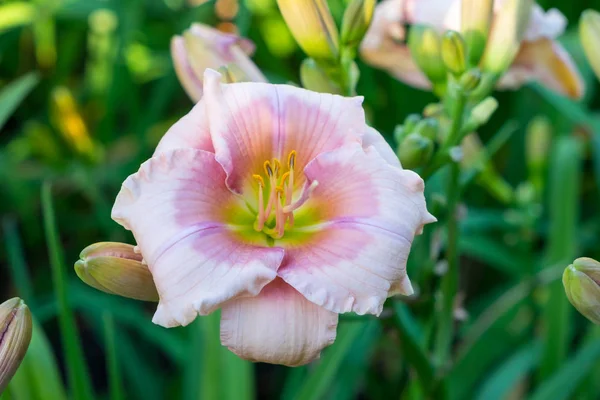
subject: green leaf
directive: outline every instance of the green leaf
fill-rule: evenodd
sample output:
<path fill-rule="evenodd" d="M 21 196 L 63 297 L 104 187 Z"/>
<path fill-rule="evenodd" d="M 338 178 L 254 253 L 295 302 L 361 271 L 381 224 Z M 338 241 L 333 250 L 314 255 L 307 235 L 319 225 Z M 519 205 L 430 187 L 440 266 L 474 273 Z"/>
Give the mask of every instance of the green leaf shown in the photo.
<path fill-rule="evenodd" d="M 33 291 L 29 274 L 25 259 L 21 242 L 15 220 L 9 217 L 2 219 L 2 226 L 5 238 L 8 263 L 12 280 L 16 287 L 19 295 L 30 307 L 33 300 Z"/>
<path fill-rule="evenodd" d="M 116 339 L 117 335 L 114 320 L 110 312 L 105 311 L 103 315 L 105 338 L 105 346 L 106 358 L 107 372 L 109 384 L 110 400 L 121 400 L 125 398 L 123 391 L 117 348 L 116 347 Z"/>
<path fill-rule="evenodd" d="M 39 82 L 39 76 L 35 73 L 30 73 L 3 87 L 0 93 L 0 131 L 8 119 L 24 99 Z M 2 15 L 2 11 L 0 7 L 0 15 Z"/>
<path fill-rule="evenodd" d="M 13 2 L 0 5 L 0 33 L 18 26 L 31 24 L 35 19 L 37 11 L 35 5 L 28 2 L 21 1 L 17 2 Z"/>
<path fill-rule="evenodd" d="M 45 181 L 41 193 L 45 234 L 50 258 L 54 288 L 59 308 L 59 324 L 62 344 L 65 354 L 68 379 L 71 395 L 78 400 L 93 399 L 92 387 L 74 317 L 72 309 L 69 303 L 67 289 L 67 275 L 64 258 L 59 239 L 52 199 L 51 184 Z"/>
<path fill-rule="evenodd" d="M 541 354 L 542 347 L 540 342 L 532 342 L 524 346 L 516 352 L 494 371 L 483 385 L 475 400 L 499 400 L 506 399 L 511 391 L 519 382 L 525 378 L 527 374 L 539 361 Z"/>
<path fill-rule="evenodd" d="M 562 364 L 555 374 L 551 375 L 547 380 L 543 382 L 530 398 L 530 400 L 544 400 L 548 399 L 557 400 L 569 399 L 573 394 L 579 384 L 597 365 L 600 360 L 600 340 L 595 340 L 581 347 L 574 356 L 568 359 L 566 363 Z"/>

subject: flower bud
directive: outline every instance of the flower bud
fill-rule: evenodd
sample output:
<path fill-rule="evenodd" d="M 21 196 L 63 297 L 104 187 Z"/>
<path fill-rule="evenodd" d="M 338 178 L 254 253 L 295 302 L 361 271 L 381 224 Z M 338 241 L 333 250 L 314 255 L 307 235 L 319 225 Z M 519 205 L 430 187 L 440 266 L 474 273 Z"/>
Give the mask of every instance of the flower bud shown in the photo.
<path fill-rule="evenodd" d="M 418 66 L 433 84 L 437 84 L 444 83 L 447 78 L 446 68 L 441 57 L 441 43 L 440 36 L 434 28 L 422 25 L 415 25 L 410 28 L 408 43 L 413 59 Z"/>
<path fill-rule="evenodd" d="M 423 115 L 426 117 L 435 117 L 443 114 L 445 110 L 445 108 L 443 104 L 439 103 L 431 103 L 427 105 L 426 105 L 424 109 L 423 110 Z"/>
<path fill-rule="evenodd" d="M 413 132 L 418 134 L 433 141 L 437 138 L 440 126 L 439 127 L 439 122 L 435 119 L 431 118 L 427 118 L 420 121 L 415 127 Z"/>
<path fill-rule="evenodd" d="M 302 63 L 300 69 L 300 76 L 303 87 L 307 89 L 322 93 L 342 94 L 342 89 L 338 86 L 328 77 L 326 73 L 313 59 L 307 58 Z"/>
<path fill-rule="evenodd" d="M 266 82 L 266 79 L 249 57 L 254 52 L 254 44 L 248 40 L 243 39 L 235 35 L 221 32 L 211 27 L 200 24 L 193 24 L 190 29 L 184 32 L 183 36 L 174 36 L 171 42 L 171 52 L 176 72 L 181 84 L 188 95 L 195 103 L 202 97 L 203 89 L 202 81 L 204 72 L 207 68 L 219 69 L 219 67 L 226 66 L 233 71 L 232 76 L 238 81 Z"/>
<path fill-rule="evenodd" d="M 580 38 L 587 57 L 598 79 L 600 79 L 600 55 L 598 51 L 600 48 L 600 13 L 593 10 L 586 10 L 582 15 L 580 23 Z"/>
<path fill-rule="evenodd" d="M 468 54 L 469 65 L 474 66 L 478 65 L 482 55 L 483 55 L 489 34 L 493 13 L 493 0 L 462 0 L 461 5 L 461 32 L 465 40 Z"/>
<path fill-rule="evenodd" d="M 14 298 L 4 302 L 0 306 L 0 395 L 14 375 L 25 355 L 31 339 L 32 333 L 32 319 L 31 314 L 28 308 L 22 300 L 18 298 Z"/>
<path fill-rule="evenodd" d="M 513 62 L 520 48 L 530 17 L 534 2 L 533 0 L 505 0 L 496 14 L 494 24 L 499 28 L 492 30 L 482 61 L 482 70 L 493 73 L 499 76 L 503 74 Z"/>
<path fill-rule="evenodd" d="M 75 270 L 80 279 L 90 286 L 107 293 L 144 301 L 158 301 L 159 297 L 150 272 L 147 266 L 143 262 L 142 256 L 134 250 L 134 246 L 122 243 L 106 242 L 99 242 L 86 247 L 80 254 L 80 260 L 75 263 Z"/>
<path fill-rule="evenodd" d="M 347 7 L 343 18 L 341 32 L 341 39 L 342 45 L 355 50 L 361 42 L 369 27 L 373 16 L 376 2 L 375 0 L 352 0 Z"/>
<path fill-rule="evenodd" d="M 432 157 L 434 149 L 434 144 L 432 140 L 417 133 L 410 133 L 399 145 L 397 153 L 403 167 L 407 169 L 413 169 L 425 165 Z"/>
<path fill-rule="evenodd" d="M 421 120 L 421 116 L 418 114 L 409 114 L 405 119 L 403 125 L 404 129 L 409 132 L 411 132 L 415 129 L 417 125 Z"/>
<path fill-rule="evenodd" d="M 543 190 L 543 184 L 545 177 L 545 172 L 550 151 L 552 136 L 552 127 L 550 121 L 544 117 L 536 117 L 530 123 L 527 129 L 525 140 L 526 142 L 526 156 L 529 173 L 529 179 L 538 193 L 541 194 Z"/>
<path fill-rule="evenodd" d="M 595 260 L 588 258 L 579 258 L 566 268 L 563 274 L 563 283 L 567 297 L 573 306 L 583 315 L 595 324 L 600 324 L 600 264 Z"/>
<path fill-rule="evenodd" d="M 466 130 L 471 132 L 476 130 L 480 127 L 486 124 L 497 109 L 499 105 L 497 100 L 492 97 L 487 97 L 472 109 L 467 122 L 466 126 Z"/>
<path fill-rule="evenodd" d="M 467 60 L 466 47 L 463 37 L 457 32 L 453 31 L 449 31 L 444 34 L 442 41 L 441 54 L 444 63 L 449 72 L 456 76 L 462 75 L 465 71 L 467 67 Z"/>
<path fill-rule="evenodd" d="M 284 19 L 296 41 L 305 53 L 310 57 L 318 61 L 325 60 L 334 61 L 338 59 L 339 55 L 339 34 L 330 11 L 326 0 L 277 0 L 278 5 Z"/>
<path fill-rule="evenodd" d="M 482 78 L 481 73 L 478 68 L 474 68 L 464 73 L 461 77 L 459 82 L 462 89 L 467 93 L 474 91 L 478 87 L 480 83 Z"/>

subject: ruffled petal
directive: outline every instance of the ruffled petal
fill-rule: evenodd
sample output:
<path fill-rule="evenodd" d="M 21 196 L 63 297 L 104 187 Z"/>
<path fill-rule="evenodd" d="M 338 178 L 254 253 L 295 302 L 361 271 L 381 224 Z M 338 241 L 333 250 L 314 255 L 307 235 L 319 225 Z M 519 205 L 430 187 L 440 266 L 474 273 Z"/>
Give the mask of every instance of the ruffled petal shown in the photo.
<path fill-rule="evenodd" d="M 280 279 L 277 279 L 265 286 L 258 296 L 233 300 L 223 306 L 221 317 L 221 342 L 237 355 L 250 361 L 280 364 L 293 367 L 303 365 L 319 357 L 321 350 L 335 341 L 338 315 L 310 302 L 293 288 Z"/>
<path fill-rule="evenodd" d="M 358 146 L 346 146 L 345 148 L 320 155 L 306 167 L 305 173 L 310 181 L 319 181 L 305 207 L 316 209 L 324 222 L 314 227 L 310 240 L 300 243 L 291 243 L 286 248 L 286 256 L 277 274 L 311 301 L 331 311 L 339 313 L 348 312 L 379 314 L 386 298 L 391 294 L 398 292 L 408 295 L 413 293 L 405 270 L 410 247 L 415 234 L 420 233 L 424 224 L 436 221 L 427 211 L 423 194 L 424 186 L 422 179 L 414 172 L 394 167 L 384 161 L 375 148 L 370 147 L 365 150 Z"/>
<path fill-rule="evenodd" d="M 517 88 L 530 81 L 536 80 L 552 90 L 569 97 L 578 99 L 583 96 L 585 89 L 583 80 L 573 60 L 564 48 L 557 42 L 547 39 L 541 39 L 534 42 L 524 42 L 513 64 L 498 84 L 502 88 Z"/>
<path fill-rule="evenodd" d="M 191 111 L 172 126 L 162 138 L 154 152 L 154 156 L 177 149 L 188 148 L 207 151 L 214 153 L 208 122 L 206 115 L 205 106 L 202 100 L 193 107 Z"/>
<path fill-rule="evenodd" d="M 212 154 L 201 150 L 179 149 L 160 154 L 144 163 L 138 172 L 127 179 L 117 197 L 112 214 L 113 219 L 132 232 L 153 276 L 160 298 L 160 302 L 153 322 L 167 327 L 189 324 L 197 314 L 205 315 L 213 311 L 226 301 L 241 296 L 254 296 L 275 277 L 283 256 L 282 249 L 255 247 L 241 243 L 224 222 L 240 200 L 225 187 L 225 173 Z"/>
<path fill-rule="evenodd" d="M 350 142 L 360 142 L 360 137 L 366 128 L 364 112 L 362 108 L 362 98 L 351 98 L 317 93 L 285 85 L 273 85 L 258 83 L 242 83 L 230 85 L 220 83 L 220 74 L 208 69 L 205 75 L 205 99 L 216 157 L 228 175 L 227 182 L 229 187 L 237 192 L 242 192 L 246 184 L 252 182 L 252 174 L 263 174 L 263 162 L 276 158 L 284 163 L 292 149 L 297 151 L 296 164 L 299 171 L 318 154 L 331 150 Z M 298 174 L 296 183 L 299 187 L 303 182 L 302 174 Z"/>

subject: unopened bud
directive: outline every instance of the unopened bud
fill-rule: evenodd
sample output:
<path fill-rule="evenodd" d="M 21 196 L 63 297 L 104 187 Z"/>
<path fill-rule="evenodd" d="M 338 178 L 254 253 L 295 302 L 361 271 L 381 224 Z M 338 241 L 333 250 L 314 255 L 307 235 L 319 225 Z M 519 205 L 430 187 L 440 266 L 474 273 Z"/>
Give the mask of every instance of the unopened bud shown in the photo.
<path fill-rule="evenodd" d="M 572 305 L 583 315 L 595 324 L 600 324 L 600 263 L 590 258 L 579 258 L 565 269 L 562 279 L 566 294 Z"/>
<path fill-rule="evenodd" d="M 395 142 L 398 144 L 402 143 L 402 142 L 409 132 L 401 125 L 399 125 L 395 127 L 395 129 L 393 135 Z"/>
<path fill-rule="evenodd" d="M 342 22 L 341 35 L 341 41 L 344 46 L 355 50 L 359 45 L 367 31 L 371 23 L 375 7 L 376 0 L 352 0 L 346 9 Z"/>
<path fill-rule="evenodd" d="M 424 109 L 423 110 L 423 116 L 430 118 L 431 117 L 435 117 L 440 115 L 444 113 L 445 108 L 443 104 L 439 103 L 432 103 L 427 105 L 426 105 Z"/>
<path fill-rule="evenodd" d="M 466 125 L 469 131 L 474 131 L 480 127 L 486 124 L 490 119 L 499 106 L 498 102 L 495 98 L 491 97 L 487 97 L 473 108 L 470 113 L 468 121 Z"/>
<path fill-rule="evenodd" d="M 418 134 L 433 141 L 437 138 L 438 134 L 440 128 L 439 123 L 436 119 L 431 118 L 427 118 L 420 121 L 415 127 L 413 132 Z"/>
<path fill-rule="evenodd" d="M 22 361 L 27 351 L 32 335 L 32 319 L 31 314 L 28 308 L 22 300 L 18 298 L 13 298 L 5 302 L 0 305 L 0 394 L 2 393 L 14 375 Z"/>
<path fill-rule="evenodd" d="M 474 91 L 478 87 L 480 83 L 482 78 L 481 73 L 478 68 L 474 68 L 464 73 L 461 77 L 459 82 L 462 89 L 467 93 Z"/>
<path fill-rule="evenodd" d="M 490 72 L 499 76 L 503 74 L 513 62 L 520 48 L 522 39 L 524 37 L 534 3 L 534 0 L 506 0 L 496 13 L 494 23 L 497 28 L 492 30 L 482 61 L 482 69 L 487 72 Z"/>
<path fill-rule="evenodd" d="M 75 263 L 75 270 L 80 279 L 90 286 L 107 293 L 144 301 L 158 301 L 159 297 L 151 274 L 147 266 L 143 262 L 142 256 L 136 252 L 134 246 L 122 243 L 106 242 L 100 242 L 87 247 L 80 253 L 80 260 Z"/>
<path fill-rule="evenodd" d="M 550 121 L 544 117 L 536 117 L 530 123 L 527 129 L 525 138 L 526 144 L 526 156 L 529 173 L 529 179 L 538 193 L 543 192 L 543 183 L 550 150 L 552 135 L 552 127 Z"/>
<path fill-rule="evenodd" d="M 410 28 L 408 43 L 413 59 L 418 66 L 433 84 L 445 83 L 447 77 L 447 72 L 441 57 L 441 40 L 437 31 L 432 27 L 421 25 L 415 25 Z"/>
<path fill-rule="evenodd" d="M 330 11 L 326 0 L 277 0 L 278 5 L 282 15 L 293 36 L 299 45 L 308 56 L 317 60 L 328 60 L 333 61 L 338 59 L 339 55 L 339 34 Z"/>
<path fill-rule="evenodd" d="M 493 13 L 493 0 L 462 0 L 461 5 L 461 32 L 464 38 L 468 52 L 468 60 L 470 66 L 477 66 L 484 52 L 490 29 Z"/>
<path fill-rule="evenodd" d="M 600 79 L 600 56 L 599 52 L 600 46 L 600 13 L 593 10 L 586 10 L 582 15 L 580 23 L 580 38 L 587 57 L 598 79 Z"/>
<path fill-rule="evenodd" d="M 417 133 L 411 133 L 402 141 L 398 148 L 397 154 L 404 168 L 409 169 L 413 169 L 425 165 L 432 157 L 434 149 L 434 144 L 432 140 L 422 136 Z"/>
<path fill-rule="evenodd" d="M 449 72 L 456 76 L 459 76 L 463 74 L 467 68 L 467 54 L 465 42 L 460 33 L 453 31 L 449 31 L 444 34 L 442 41 L 441 54 L 444 63 Z"/>
<path fill-rule="evenodd" d="M 313 59 L 307 58 L 302 63 L 300 69 L 300 76 L 303 87 L 307 89 L 322 93 L 342 94 L 342 89 L 338 86 L 328 77 L 326 73 Z"/>
<path fill-rule="evenodd" d="M 409 114 L 405 119 L 403 123 L 403 126 L 406 131 L 411 132 L 414 130 L 417 125 L 421 120 L 421 116 L 418 114 Z"/>

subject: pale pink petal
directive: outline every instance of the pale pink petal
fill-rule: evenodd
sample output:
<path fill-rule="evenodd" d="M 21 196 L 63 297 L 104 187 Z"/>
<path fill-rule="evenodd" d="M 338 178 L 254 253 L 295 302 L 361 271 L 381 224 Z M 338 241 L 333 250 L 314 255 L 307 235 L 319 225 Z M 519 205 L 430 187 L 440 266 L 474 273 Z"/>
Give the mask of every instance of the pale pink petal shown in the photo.
<path fill-rule="evenodd" d="M 226 223 L 231 206 L 240 207 L 239 199 L 226 188 L 224 171 L 214 158 L 214 154 L 195 149 L 179 149 L 157 155 L 143 164 L 137 173 L 127 178 L 116 200 L 112 214 L 113 219 L 132 232 L 152 274 L 160 296 L 160 302 L 153 321 L 164 326 L 186 325 L 191 322 L 197 314 L 205 315 L 213 311 L 226 301 L 241 296 L 254 296 L 269 282 L 273 280 L 283 257 L 283 250 L 275 248 L 263 248 L 242 244 Z"/>
<path fill-rule="evenodd" d="M 340 313 L 349 312 L 379 314 L 386 298 L 400 288 L 403 294 L 411 294 L 412 290 L 405 270 L 410 247 L 414 236 L 420 232 L 424 224 L 435 221 L 434 217 L 427 212 L 423 193 L 424 187 L 422 179 L 413 172 L 394 167 L 385 161 L 372 146 L 364 150 L 359 146 L 346 146 L 345 148 L 320 155 L 306 167 L 305 173 L 309 181 L 317 180 L 318 184 L 310 199 L 303 207 L 318 209 L 323 224 L 305 229 L 313 231 L 309 241 L 300 243 L 291 242 L 286 246 L 286 256 L 277 274 L 304 295 L 309 300 L 331 311 Z"/>
<path fill-rule="evenodd" d="M 566 96 L 577 99 L 583 96 L 585 89 L 582 77 L 571 57 L 559 43 L 548 39 L 541 39 L 534 42 L 524 42 L 512 66 L 499 83 L 499 87 L 506 89 L 512 89 L 517 88 L 530 81 L 538 81 L 550 89 Z"/>
<path fill-rule="evenodd" d="M 189 113 L 182 118 L 170 128 L 160 141 L 154 153 L 154 156 L 176 149 L 189 148 L 214 152 L 204 104 L 200 103 L 196 104 Z"/>
<path fill-rule="evenodd" d="M 199 101 L 201 99 L 203 92 L 202 82 L 196 74 L 188 58 L 188 54 L 185 46 L 185 42 L 183 38 L 179 36 L 172 37 L 170 48 L 174 66 L 177 76 L 188 96 L 195 102 Z"/>
<path fill-rule="evenodd" d="M 233 300 L 222 306 L 221 323 L 221 342 L 237 355 L 250 361 L 280 364 L 293 367 L 303 365 L 319 357 L 321 350 L 335 341 L 338 315 L 312 303 L 290 286 L 280 279 L 277 279 L 265 286 L 258 296 Z"/>
<path fill-rule="evenodd" d="M 346 98 L 334 95 L 317 93 L 285 85 L 273 85 L 258 83 L 243 83 L 232 85 L 222 84 L 218 73 L 208 69 L 205 75 L 205 97 L 211 132 L 217 160 L 222 164 L 228 176 L 227 180 L 229 187 L 238 192 L 243 192 L 245 184 L 252 182 L 252 174 L 263 174 L 263 162 L 276 158 L 286 164 L 288 156 L 293 149 L 297 152 L 296 163 L 298 171 L 302 171 L 303 166 L 320 153 L 334 149 L 347 143 L 360 142 L 360 137 L 366 128 L 364 112 L 362 108 L 362 98 Z M 300 172 L 296 181 L 298 187 L 305 180 Z"/>
<path fill-rule="evenodd" d="M 369 147 L 373 147 L 386 162 L 395 167 L 401 167 L 401 164 L 395 152 L 390 146 L 382 135 L 376 130 L 370 127 L 369 127 L 367 131 L 363 134 L 362 139 L 362 145 L 365 150 L 369 148 Z"/>

